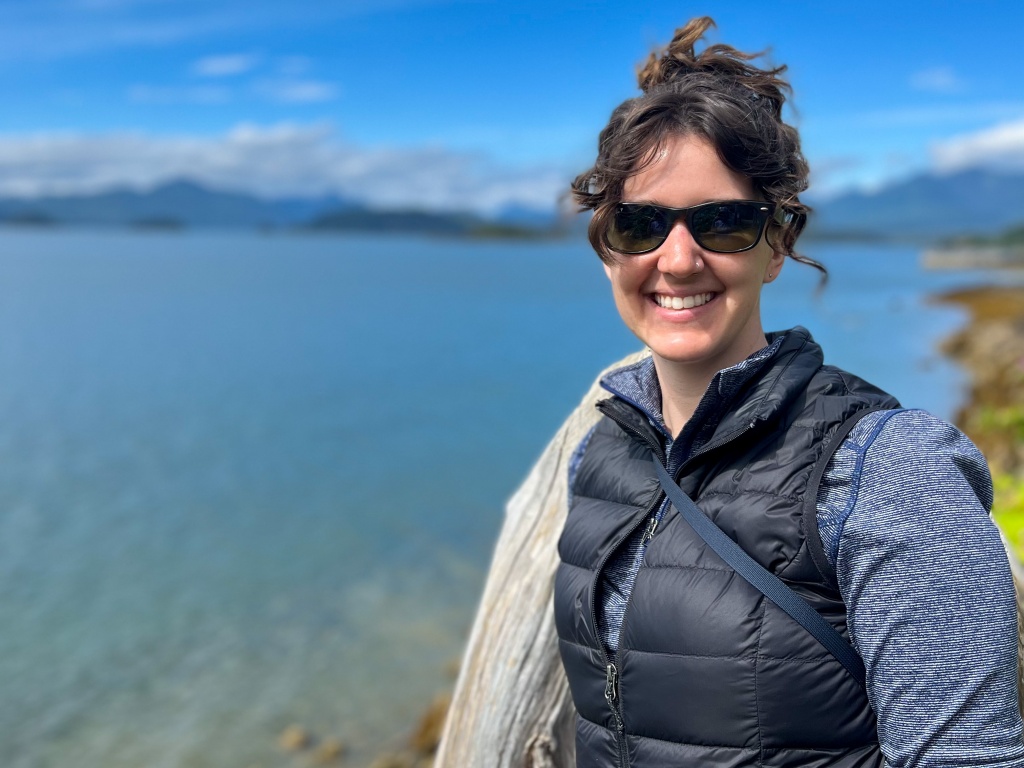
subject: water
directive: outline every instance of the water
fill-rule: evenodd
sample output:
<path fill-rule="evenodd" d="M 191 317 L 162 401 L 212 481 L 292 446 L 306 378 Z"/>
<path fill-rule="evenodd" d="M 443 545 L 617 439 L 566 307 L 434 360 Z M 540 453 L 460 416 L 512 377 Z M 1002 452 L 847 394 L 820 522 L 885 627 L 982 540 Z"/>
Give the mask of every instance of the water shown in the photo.
<path fill-rule="evenodd" d="M 7 231 L 0 239 L 0 761 L 6 768 L 288 765 L 273 743 L 281 729 L 293 721 L 349 744 L 348 764 L 359 765 L 384 748 L 398 746 L 432 695 L 449 684 L 444 668 L 460 652 L 506 499 L 600 368 L 638 346 L 617 320 L 600 264 L 584 244 L 467 243 L 407 238 L 313 238 L 201 233 L 180 235 Z M 791 263 L 765 292 L 765 327 L 809 326 L 832 361 L 948 419 L 960 395 L 961 375 L 935 354 L 935 342 L 963 321 L 956 309 L 928 304 L 929 293 L 983 276 L 920 272 L 912 249 L 856 246 L 814 248 L 833 273 L 832 288 L 815 300 L 813 272 Z"/>

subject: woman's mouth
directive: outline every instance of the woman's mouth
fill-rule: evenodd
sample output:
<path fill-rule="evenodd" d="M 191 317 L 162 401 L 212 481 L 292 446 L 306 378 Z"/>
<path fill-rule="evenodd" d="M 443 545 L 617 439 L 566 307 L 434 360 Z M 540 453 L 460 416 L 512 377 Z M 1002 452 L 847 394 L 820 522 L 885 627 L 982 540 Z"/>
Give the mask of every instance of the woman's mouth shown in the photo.
<path fill-rule="evenodd" d="M 690 309 L 701 306 L 712 300 L 717 294 L 710 292 L 702 293 L 684 296 L 672 296 L 661 294 L 653 294 L 653 299 L 657 305 L 663 308 L 677 310 L 686 309 Z"/>

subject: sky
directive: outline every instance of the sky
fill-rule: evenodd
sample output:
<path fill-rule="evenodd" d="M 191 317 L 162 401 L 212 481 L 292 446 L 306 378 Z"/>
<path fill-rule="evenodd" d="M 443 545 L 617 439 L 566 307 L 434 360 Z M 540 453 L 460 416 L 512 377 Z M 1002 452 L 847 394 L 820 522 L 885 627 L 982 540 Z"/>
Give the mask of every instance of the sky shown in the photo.
<path fill-rule="evenodd" d="M 598 133 L 617 103 L 636 94 L 635 65 L 691 16 L 711 14 L 718 25 L 709 39 L 752 51 L 770 49 L 769 61 L 787 64 L 795 95 L 792 113 L 813 171 L 811 196 L 827 197 L 851 188 L 874 188 L 912 175 L 978 166 L 1024 171 L 1024 2 L 752 2 L 597 2 L 442 0 L 246 0 L 0 0 L 0 196 L 81 193 L 122 186 L 144 189 L 179 177 L 271 197 L 335 194 L 377 205 L 494 212 L 510 206 L 549 208 L 573 176 L 592 163 Z"/>

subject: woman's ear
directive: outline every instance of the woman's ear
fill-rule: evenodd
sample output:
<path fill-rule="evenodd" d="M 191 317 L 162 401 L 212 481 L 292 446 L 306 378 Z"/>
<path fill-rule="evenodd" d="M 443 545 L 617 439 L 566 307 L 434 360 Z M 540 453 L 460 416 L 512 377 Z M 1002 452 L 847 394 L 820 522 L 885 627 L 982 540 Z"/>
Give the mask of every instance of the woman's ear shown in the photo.
<path fill-rule="evenodd" d="M 764 284 L 774 281 L 778 276 L 785 262 L 785 254 L 773 250 L 772 255 L 767 264 L 763 280 Z"/>

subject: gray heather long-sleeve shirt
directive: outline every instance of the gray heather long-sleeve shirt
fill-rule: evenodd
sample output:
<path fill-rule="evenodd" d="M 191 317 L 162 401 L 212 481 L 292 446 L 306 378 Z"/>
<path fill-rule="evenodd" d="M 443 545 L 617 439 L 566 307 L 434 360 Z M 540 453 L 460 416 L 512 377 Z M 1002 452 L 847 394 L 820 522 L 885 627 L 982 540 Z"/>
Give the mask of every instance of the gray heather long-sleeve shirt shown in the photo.
<path fill-rule="evenodd" d="M 1024 726 L 1016 704 L 1017 630 L 1014 588 L 1003 545 L 988 513 L 992 501 L 991 481 L 985 460 L 969 440 L 953 426 L 921 410 L 896 410 L 870 413 L 851 431 L 828 465 L 817 496 L 817 517 L 822 544 L 836 572 L 847 611 L 851 638 L 867 669 L 868 697 L 876 713 L 880 746 L 890 768 L 1024 768 Z M 730 396 L 754 376 L 778 349 L 781 339 L 714 377 L 693 416 L 674 441 L 661 420 L 660 387 L 650 358 L 607 375 L 602 383 L 606 389 L 639 407 L 665 436 L 669 467 L 677 467 L 708 438 Z M 598 623 L 605 643 L 614 655 L 625 608 L 645 549 L 640 532 L 606 565 L 599 588 Z M 570 464 L 570 483 L 588 442 L 589 434 L 580 444 Z"/>

